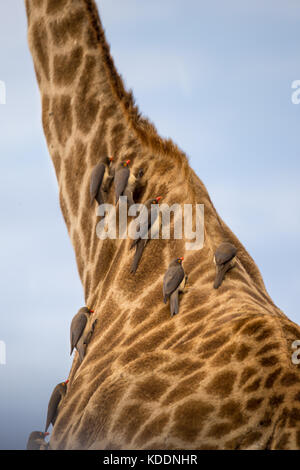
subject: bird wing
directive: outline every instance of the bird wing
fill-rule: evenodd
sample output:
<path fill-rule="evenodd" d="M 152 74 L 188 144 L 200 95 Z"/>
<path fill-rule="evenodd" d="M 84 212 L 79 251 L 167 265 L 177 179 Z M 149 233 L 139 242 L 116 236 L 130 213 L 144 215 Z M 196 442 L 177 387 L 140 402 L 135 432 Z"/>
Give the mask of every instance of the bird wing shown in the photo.
<path fill-rule="evenodd" d="M 181 265 L 177 265 L 179 266 L 173 266 L 168 269 L 164 277 L 163 286 L 163 292 L 165 300 L 166 302 L 166 298 L 171 295 L 170 294 L 176 290 L 182 281 L 184 277 L 184 271 Z"/>
<path fill-rule="evenodd" d="M 55 417 L 57 412 L 57 409 L 61 399 L 61 397 L 60 388 L 58 384 L 53 391 L 53 392 L 50 398 L 48 406 L 47 418 L 46 423 L 45 431 L 46 433 L 51 423 Z"/>
<path fill-rule="evenodd" d="M 218 247 L 215 253 L 215 260 L 217 265 L 223 264 L 226 263 L 232 259 L 233 259 L 237 252 L 237 250 L 235 246 L 229 243 L 224 243 Z"/>
<path fill-rule="evenodd" d="M 87 318 L 85 314 L 83 313 L 77 313 L 73 319 L 71 324 L 70 333 L 71 353 L 69 354 L 72 354 L 74 347 L 76 347 L 78 341 L 80 337 L 81 337 L 84 330 L 87 322 Z"/>
<path fill-rule="evenodd" d="M 127 185 L 130 173 L 129 169 L 127 168 L 120 168 L 115 174 L 115 179 L 114 177 L 115 183 L 115 187 L 116 203 L 118 202 L 119 198 L 123 193 Z"/>
<path fill-rule="evenodd" d="M 101 162 L 101 163 L 97 164 L 95 168 L 93 170 L 91 177 L 90 185 L 90 189 L 91 203 L 92 203 L 101 187 L 103 179 L 105 172 L 105 164 Z"/>

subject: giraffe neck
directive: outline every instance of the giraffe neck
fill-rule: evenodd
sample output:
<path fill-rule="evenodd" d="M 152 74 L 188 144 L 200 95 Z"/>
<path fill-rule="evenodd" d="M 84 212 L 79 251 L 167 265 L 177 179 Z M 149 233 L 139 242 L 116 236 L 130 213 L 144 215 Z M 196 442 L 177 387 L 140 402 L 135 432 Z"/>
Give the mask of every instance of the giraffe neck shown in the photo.
<path fill-rule="evenodd" d="M 219 218 L 204 186 L 189 167 L 186 156 L 169 140 L 164 140 L 159 137 L 153 125 L 140 116 L 131 94 L 126 92 L 123 83 L 114 66 L 95 4 L 93 0 L 26 0 L 28 23 L 28 38 L 41 95 L 43 126 L 49 150 L 56 172 L 59 188 L 60 204 L 76 256 L 79 273 L 85 290 L 86 301 L 90 304 L 98 294 L 97 289 L 111 268 L 114 254 L 118 252 L 120 241 L 100 242 L 96 235 L 97 219 L 95 209 L 89 209 L 89 181 L 91 170 L 103 154 L 112 155 L 116 161 L 129 158 L 133 164 L 133 171 L 142 166 L 146 172 L 147 185 L 143 195 L 143 200 L 162 193 L 165 202 L 200 203 L 205 204 L 205 240 L 211 252 L 225 238 L 238 245 L 241 264 L 252 282 L 262 295 L 266 295 L 262 278 L 254 262 L 236 238 Z M 166 171 L 170 176 L 163 181 Z"/>

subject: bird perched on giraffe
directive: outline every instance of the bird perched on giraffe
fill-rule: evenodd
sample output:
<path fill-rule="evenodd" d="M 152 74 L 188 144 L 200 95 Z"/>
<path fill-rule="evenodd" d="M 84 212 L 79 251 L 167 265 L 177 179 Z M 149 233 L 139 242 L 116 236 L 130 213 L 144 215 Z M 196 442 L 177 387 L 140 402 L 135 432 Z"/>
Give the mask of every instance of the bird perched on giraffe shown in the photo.
<path fill-rule="evenodd" d="M 45 438 L 50 434 L 47 432 L 33 431 L 29 436 L 27 443 L 26 449 L 29 450 L 47 450 L 49 445 L 45 440 Z"/>
<path fill-rule="evenodd" d="M 235 257 L 237 253 L 237 249 L 233 244 L 228 242 L 225 242 L 220 245 L 215 252 L 214 259 L 216 266 L 216 274 L 214 284 L 214 288 L 217 289 L 221 286 L 227 272 L 234 267 L 235 263 Z"/>
<path fill-rule="evenodd" d="M 135 203 L 133 197 L 135 191 L 141 184 L 141 179 L 144 174 L 142 167 L 136 175 L 129 169 L 130 160 L 120 162 L 115 171 L 114 181 L 115 185 L 115 201 L 117 205 L 120 197 L 121 196 L 127 196 L 127 203 L 129 207 Z"/>
<path fill-rule="evenodd" d="M 92 329 L 88 334 L 87 331 L 89 324 L 90 316 L 95 312 L 87 307 L 82 307 L 73 318 L 71 323 L 70 330 L 70 344 L 71 348 L 70 351 L 70 355 L 71 355 L 75 347 L 79 355 L 80 362 L 82 362 L 86 352 L 87 345 L 91 337 L 91 332 L 93 332 L 95 325 L 95 321 L 93 324 Z"/>
<path fill-rule="evenodd" d="M 90 203 L 92 207 L 94 200 L 96 200 L 99 205 L 104 203 L 103 191 L 108 192 L 114 177 L 114 170 L 112 167 L 113 157 L 104 157 L 94 168 L 91 175 L 90 186 Z"/>
<path fill-rule="evenodd" d="M 69 381 L 70 380 L 66 380 L 66 381 L 58 384 L 54 389 L 51 395 L 48 406 L 47 418 L 46 420 L 45 433 L 46 433 L 51 423 L 54 426 L 56 420 L 58 415 L 58 409 L 60 404 L 62 400 L 65 396 L 67 391 L 67 385 Z"/>
<path fill-rule="evenodd" d="M 148 241 L 149 241 L 151 229 L 157 218 L 158 212 L 152 210 L 152 206 L 157 206 L 162 198 L 161 196 L 155 198 L 147 200 L 144 205 L 144 209 L 141 214 L 142 220 L 142 225 L 137 223 L 136 230 L 134 239 L 131 244 L 130 249 L 136 248 L 134 258 L 131 267 L 131 273 L 135 274 L 137 269 L 145 247 Z"/>
<path fill-rule="evenodd" d="M 170 299 L 170 309 L 171 317 L 179 313 L 179 293 L 183 291 L 187 281 L 187 277 L 183 268 L 182 264 L 184 257 L 174 259 L 170 264 L 164 276 L 163 283 L 163 291 L 164 303 L 167 303 L 167 300 Z"/>

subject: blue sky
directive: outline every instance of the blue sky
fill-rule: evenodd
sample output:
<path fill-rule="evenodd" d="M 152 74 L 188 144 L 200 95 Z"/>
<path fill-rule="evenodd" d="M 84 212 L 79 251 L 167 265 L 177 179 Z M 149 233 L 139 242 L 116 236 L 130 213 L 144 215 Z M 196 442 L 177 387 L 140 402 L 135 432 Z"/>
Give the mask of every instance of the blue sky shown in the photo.
<path fill-rule="evenodd" d="M 291 103 L 292 81 L 300 79 L 299 40 L 300 4 L 295 0 L 200 1 L 196 0 L 99 0 L 101 15 L 116 64 L 128 87 L 132 88 L 140 109 L 155 123 L 161 135 L 173 138 L 188 155 L 191 165 L 207 187 L 218 212 L 247 248 L 262 272 L 268 291 L 276 303 L 293 321 L 300 323 L 298 304 L 300 251 L 299 178 L 300 173 L 299 138 L 300 106 Z M 71 363 L 69 356 L 69 326 L 71 318 L 84 301 L 73 252 L 59 208 L 57 186 L 41 127 L 39 94 L 27 45 L 26 18 L 23 2 L 18 0 L 0 3 L 0 80 L 6 81 L 7 105 L 0 105 L 0 195 L 1 228 L 0 232 L 1 294 L 0 339 L 7 345 L 7 365 L 0 365 L 0 448 L 24 448 L 29 433 L 35 429 L 43 429 L 48 400 L 54 386 L 67 376 Z"/>

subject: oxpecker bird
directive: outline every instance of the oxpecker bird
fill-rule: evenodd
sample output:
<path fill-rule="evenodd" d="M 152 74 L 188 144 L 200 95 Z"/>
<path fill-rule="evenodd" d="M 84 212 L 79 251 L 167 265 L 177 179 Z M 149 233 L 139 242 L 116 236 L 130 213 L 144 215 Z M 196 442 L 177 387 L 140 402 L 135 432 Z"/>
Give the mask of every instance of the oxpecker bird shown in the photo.
<path fill-rule="evenodd" d="M 47 450 L 48 448 L 48 444 L 49 443 L 45 442 L 45 437 L 49 435 L 49 433 L 48 432 L 44 432 L 34 431 L 29 436 L 26 448 L 28 450 Z"/>
<path fill-rule="evenodd" d="M 118 203 L 120 196 L 127 196 L 127 202 L 129 207 L 134 204 L 133 195 L 136 183 L 136 177 L 131 173 L 129 168 L 130 160 L 126 160 L 128 161 L 121 162 L 118 166 L 116 170 L 114 179 L 115 183 L 115 198 L 116 204 Z"/>
<path fill-rule="evenodd" d="M 150 237 L 151 228 L 157 217 L 157 212 L 153 212 L 153 216 L 151 218 L 151 209 L 152 205 L 157 205 L 161 199 L 160 195 L 158 198 L 150 199 L 145 202 L 145 206 L 144 210 L 146 211 L 145 216 L 144 222 L 142 228 L 139 224 L 136 228 L 136 231 L 141 233 L 136 237 L 131 244 L 130 249 L 136 247 L 135 253 L 131 268 L 131 273 L 135 273 L 137 269 L 138 265 L 143 253 L 143 251 Z"/>
<path fill-rule="evenodd" d="M 232 244 L 228 242 L 223 242 L 217 249 L 214 256 L 214 261 L 216 265 L 216 275 L 214 284 L 214 288 L 217 289 L 220 287 L 224 279 L 226 272 L 232 268 L 235 264 L 234 259 L 236 255 L 237 251 L 236 247 Z"/>
<path fill-rule="evenodd" d="M 82 362 L 84 358 L 86 353 L 87 347 L 90 341 L 96 325 L 97 321 L 97 318 L 93 323 L 91 329 L 86 335 L 82 334 L 77 343 L 76 348 L 78 352 L 80 360 L 80 362 Z"/>
<path fill-rule="evenodd" d="M 91 175 L 90 186 L 90 204 L 92 205 L 95 199 L 99 205 L 104 203 L 103 191 L 107 192 L 109 189 L 114 176 L 114 172 L 111 166 L 113 159 L 112 157 L 105 157 L 105 159 L 97 164 L 94 168 Z"/>
<path fill-rule="evenodd" d="M 64 397 L 66 393 L 69 380 L 66 381 L 58 384 L 54 389 L 50 398 L 48 406 L 47 418 L 46 422 L 45 431 L 46 433 L 51 423 L 54 426 L 58 413 L 58 407 L 61 401 Z"/>
<path fill-rule="evenodd" d="M 81 360 L 82 362 L 83 357 L 81 353 L 83 353 L 82 348 L 78 347 L 79 342 L 83 335 L 86 326 L 90 316 L 94 311 L 86 307 L 82 307 L 78 312 L 73 318 L 71 323 L 70 330 L 70 341 L 71 347 L 70 356 L 72 353 L 74 348 L 76 348 L 79 354 Z M 78 350 L 81 349 L 81 352 Z"/>
<path fill-rule="evenodd" d="M 165 274 L 163 282 L 163 289 L 164 303 L 167 303 L 168 298 L 170 298 L 170 310 L 171 316 L 178 314 L 179 310 L 179 302 L 178 300 L 179 292 L 183 291 L 187 280 L 182 264 L 184 258 L 183 257 L 175 259 L 171 262 Z"/>

